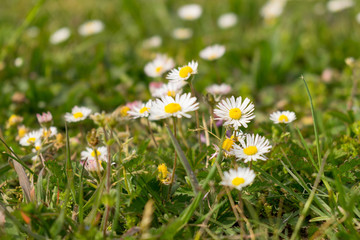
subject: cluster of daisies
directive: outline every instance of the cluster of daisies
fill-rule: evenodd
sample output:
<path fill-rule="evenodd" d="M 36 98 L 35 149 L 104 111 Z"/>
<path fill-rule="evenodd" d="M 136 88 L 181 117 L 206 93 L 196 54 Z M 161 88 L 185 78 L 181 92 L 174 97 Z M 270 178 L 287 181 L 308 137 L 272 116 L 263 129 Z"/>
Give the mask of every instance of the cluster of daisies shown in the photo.
<path fill-rule="evenodd" d="M 56 137 L 58 132 L 56 127 L 52 126 L 52 119 L 53 121 L 52 115 L 50 112 L 46 112 L 48 113 L 37 114 L 37 118 L 39 123 L 41 126 L 41 128 L 37 130 L 29 131 L 26 127 L 22 126 L 19 127 L 19 132 L 18 134 L 20 137 L 19 141 L 20 145 L 27 147 L 32 147 L 32 152 L 37 153 L 32 159 L 32 160 L 36 160 L 38 158 L 40 151 L 44 145 L 45 144 L 49 143 Z"/>

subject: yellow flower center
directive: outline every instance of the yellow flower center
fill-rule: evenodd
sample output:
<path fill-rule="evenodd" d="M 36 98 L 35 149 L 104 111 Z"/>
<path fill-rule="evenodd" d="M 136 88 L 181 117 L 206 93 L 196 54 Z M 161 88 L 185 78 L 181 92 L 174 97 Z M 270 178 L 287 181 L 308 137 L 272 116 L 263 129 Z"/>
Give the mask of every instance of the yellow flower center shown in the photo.
<path fill-rule="evenodd" d="M 248 147 L 243 150 L 246 155 L 253 155 L 257 153 L 258 151 L 258 150 L 256 146 L 250 146 Z"/>
<path fill-rule="evenodd" d="M 217 58 L 217 55 L 215 54 L 211 54 L 213 55 L 210 55 L 208 59 L 211 60 L 213 60 Z"/>
<path fill-rule="evenodd" d="M 91 152 L 91 156 L 94 157 L 95 157 L 95 155 L 96 153 L 96 156 L 100 156 L 101 154 L 98 150 L 94 150 Z"/>
<path fill-rule="evenodd" d="M 37 138 L 32 137 L 30 138 L 28 138 L 27 142 L 30 143 L 34 143 L 36 139 Z"/>
<path fill-rule="evenodd" d="M 174 98 L 175 94 L 175 91 L 168 90 L 170 91 L 167 92 L 167 96 L 173 96 Z"/>
<path fill-rule="evenodd" d="M 242 114 L 240 109 L 238 108 L 232 108 L 234 109 L 230 109 L 229 114 L 230 118 L 237 120 L 241 118 Z"/>
<path fill-rule="evenodd" d="M 234 143 L 234 141 L 232 139 L 228 138 L 226 139 L 225 139 L 222 145 L 222 148 L 227 151 L 229 151 L 232 147 Z"/>
<path fill-rule="evenodd" d="M 280 122 L 288 122 L 289 120 L 287 116 L 283 115 L 281 115 L 278 120 Z"/>
<path fill-rule="evenodd" d="M 144 108 L 141 108 L 139 112 L 142 114 L 145 112 L 148 112 L 149 110 L 150 109 L 146 107 L 142 107 Z"/>
<path fill-rule="evenodd" d="M 167 177 L 168 173 L 168 172 L 167 168 L 165 164 L 160 164 L 158 167 L 159 174 L 159 178 L 162 178 L 163 179 Z"/>
<path fill-rule="evenodd" d="M 167 105 L 166 105 L 164 109 L 166 113 L 168 113 L 172 114 L 177 112 L 181 110 L 182 109 L 180 105 L 177 103 L 171 103 Z"/>
<path fill-rule="evenodd" d="M 155 71 L 157 72 L 155 73 L 160 73 L 163 67 L 161 66 L 157 67 L 156 67 Z"/>
<path fill-rule="evenodd" d="M 128 114 L 128 110 L 129 112 L 130 108 L 126 106 L 125 106 L 121 108 L 121 116 L 126 117 Z"/>
<path fill-rule="evenodd" d="M 95 31 L 95 24 L 92 22 L 88 22 L 90 23 L 86 23 L 86 27 L 84 28 L 86 28 L 86 32 L 89 33 L 94 33 Z"/>
<path fill-rule="evenodd" d="M 245 179 L 244 178 L 236 177 L 232 180 L 232 184 L 235 186 L 239 186 L 239 185 L 244 183 L 245 181 Z"/>
<path fill-rule="evenodd" d="M 42 148 L 40 146 L 35 146 L 36 151 L 38 151 Z"/>
<path fill-rule="evenodd" d="M 81 112 L 76 112 L 78 113 L 74 113 L 73 115 L 75 119 L 77 119 L 83 117 L 83 113 Z"/>
<path fill-rule="evenodd" d="M 193 72 L 193 69 L 192 68 L 188 66 L 185 66 L 181 68 L 179 72 L 180 77 L 183 78 L 189 77 L 187 76 Z"/>

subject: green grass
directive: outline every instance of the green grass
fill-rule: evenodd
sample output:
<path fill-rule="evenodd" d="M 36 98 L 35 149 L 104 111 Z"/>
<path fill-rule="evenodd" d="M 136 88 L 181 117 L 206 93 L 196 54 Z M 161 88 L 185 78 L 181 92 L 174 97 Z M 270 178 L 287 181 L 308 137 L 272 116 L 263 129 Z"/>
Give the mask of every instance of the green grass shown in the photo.
<path fill-rule="evenodd" d="M 359 187 L 360 111 L 357 84 L 360 66 L 358 43 L 360 36 L 360 26 L 355 17 L 360 11 L 359 3 L 348 9 L 334 14 L 325 10 L 326 1 L 288 1 L 282 16 L 267 23 L 259 14 L 260 8 L 267 2 L 262 0 L 196 1 L 205 9 L 201 18 L 193 22 L 182 21 L 177 15 L 177 8 L 189 1 L 142 0 L 134 1 L 46 1 L 4 0 L 0 9 L 0 135 L 0 208 L 7 221 L 0 226 L 0 239 L 100 239 L 106 238 L 141 239 L 337 239 L 360 239 Z M 143 70 L 145 64 L 153 59 L 157 52 L 166 53 L 180 66 L 193 59 L 199 60 L 199 72 L 192 83 L 199 94 L 206 96 L 205 87 L 217 82 L 226 83 L 232 87 L 231 95 L 251 98 L 255 105 L 255 118 L 244 132 L 257 133 L 267 138 L 273 146 L 267 161 L 256 161 L 251 166 L 257 175 L 253 183 L 241 191 L 226 189 L 220 185 L 221 173 L 235 167 L 234 159 L 219 155 L 216 159 L 207 160 L 214 151 L 212 144 L 221 145 L 221 139 L 226 129 L 220 126 L 217 136 L 214 128 L 210 134 L 210 146 L 198 143 L 195 117 L 178 121 L 177 139 L 173 135 L 171 121 L 152 121 L 151 126 L 160 147 L 155 147 L 145 120 L 125 120 L 99 125 L 88 119 L 79 124 L 73 123 L 65 125 L 63 115 L 76 105 L 90 107 L 93 111 L 111 113 L 118 107 L 135 100 L 147 101 L 151 96 L 147 86 L 154 80 L 146 76 Z M 6 122 L 13 113 L 22 116 L 24 125 L 30 129 L 39 129 L 35 114 L 50 110 L 62 139 L 50 141 L 41 151 L 45 163 L 31 161 L 31 147 L 22 147 L 17 140 L 17 126 L 7 127 Z M 95 128 L 100 146 L 109 146 L 113 163 L 108 176 L 106 162 L 102 163 L 104 170 L 98 174 L 86 171 L 80 163 L 80 152 L 89 146 L 87 134 Z M 198 54 L 201 49 L 215 42 L 226 46 L 226 54 L 214 63 L 200 59 Z M 101 19 L 105 25 L 104 31 L 96 35 L 82 38 L 77 32 L 78 25 L 90 19 Z M 171 190 L 159 180 L 157 166 L 163 163 L 171 170 L 176 152 L 178 156 L 175 180 Z M 278 110 L 290 110 L 296 112 L 297 120 L 287 126 L 275 125 L 269 120 L 269 114 Z M 215 24 L 219 15 L 231 11 L 238 15 L 238 25 L 229 29 L 221 29 Z M 66 42 L 56 45 L 49 44 L 49 37 L 55 30 L 66 26 L 71 29 L 72 35 Z M 195 33 L 190 40 L 174 40 L 170 34 L 175 27 L 191 27 Z M 209 111 L 205 96 L 201 101 L 199 110 L 201 134 L 205 132 L 202 117 L 210 130 Z M 164 42 L 158 49 L 145 49 L 142 44 L 145 39 L 159 34 Z M 33 26 L 40 30 L 35 38 L 28 37 L 27 30 Z M 322 75 L 324 69 L 331 69 L 333 74 L 327 82 Z M 345 63 L 346 57 L 354 57 L 355 61 L 351 67 Z M 20 56 L 24 64 L 17 68 L 13 62 Z M 325 11 L 318 13 L 314 10 L 322 7 Z M 250 166 L 238 161 L 237 166 Z M 189 86 L 185 86 L 185 92 L 190 92 Z M 31 188 L 24 187 L 27 181 Z"/>

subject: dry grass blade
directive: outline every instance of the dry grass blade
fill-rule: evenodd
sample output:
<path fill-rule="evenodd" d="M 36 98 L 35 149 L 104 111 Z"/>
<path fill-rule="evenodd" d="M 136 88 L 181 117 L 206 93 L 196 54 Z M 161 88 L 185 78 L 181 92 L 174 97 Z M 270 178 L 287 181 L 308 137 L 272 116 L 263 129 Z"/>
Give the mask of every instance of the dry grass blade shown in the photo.
<path fill-rule="evenodd" d="M 26 198 L 27 202 L 31 202 L 33 200 L 31 194 L 31 185 L 29 180 L 24 169 L 21 164 L 14 160 L 12 160 L 16 172 L 19 178 L 19 182 L 22 189 Z"/>

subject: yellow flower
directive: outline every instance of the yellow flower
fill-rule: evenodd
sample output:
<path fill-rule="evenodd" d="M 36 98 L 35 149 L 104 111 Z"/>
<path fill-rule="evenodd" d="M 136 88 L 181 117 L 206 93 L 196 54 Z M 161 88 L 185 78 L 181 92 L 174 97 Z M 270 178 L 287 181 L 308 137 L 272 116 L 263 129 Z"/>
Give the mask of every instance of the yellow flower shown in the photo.
<path fill-rule="evenodd" d="M 23 117 L 13 114 L 14 115 L 11 115 L 6 124 L 6 128 L 9 128 L 13 126 L 18 124 L 19 123 L 23 121 Z"/>

